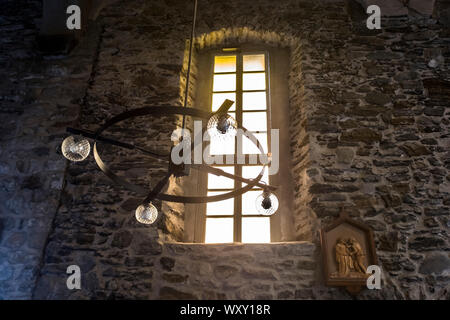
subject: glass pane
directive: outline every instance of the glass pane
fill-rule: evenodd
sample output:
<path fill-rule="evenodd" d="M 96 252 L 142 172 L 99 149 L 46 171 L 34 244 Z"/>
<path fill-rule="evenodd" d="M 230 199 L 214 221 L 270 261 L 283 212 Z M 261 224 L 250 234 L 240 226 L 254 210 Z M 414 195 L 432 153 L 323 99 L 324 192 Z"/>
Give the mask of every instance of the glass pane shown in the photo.
<path fill-rule="evenodd" d="M 243 147 L 243 154 L 261 154 L 261 151 L 257 147 L 254 142 L 253 142 L 248 138 L 244 136 L 242 145 Z M 266 155 L 268 152 L 267 133 L 254 133 L 253 135 L 257 138 L 261 145 Z"/>
<path fill-rule="evenodd" d="M 233 215 L 234 213 L 234 198 L 231 198 L 226 200 L 214 202 L 208 202 L 207 205 L 206 214 L 210 216 L 213 215 Z M 226 192 L 208 192 L 207 194 L 208 196 L 212 196 L 225 193 Z"/>
<path fill-rule="evenodd" d="M 215 64 L 214 71 L 215 73 L 228 72 L 236 72 L 236 56 L 215 56 Z"/>
<path fill-rule="evenodd" d="M 248 93 L 243 93 L 243 110 L 266 110 L 267 107 L 266 92 L 246 92 Z"/>
<path fill-rule="evenodd" d="M 246 218 L 242 218 L 242 243 L 270 243 L 270 222 L 269 217 L 248 217 Z"/>
<path fill-rule="evenodd" d="M 214 137 L 216 138 L 210 138 L 211 142 L 210 143 L 209 155 L 235 154 L 235 143 L 236 139 L 235 138 L 231 138 L 227 139 L 224 140 L 219 137 Z"/>
<path fill-rule="evenodd" d="M 243 127 L 248 130 L 253 132 L 254 131 L 267 131 L 267 117 L 266 112 L 244 112 L 243 115 Z"/>
<path fill-rule="evenodd" d="M 206 222 L 205 243 L 228 243 L 233 242 L 233 218 L 206 218 Z"/>
<path fill-rule="evenodd" d="M 257 55 L 244 55 L 243 58 L 243 68 L 244 72 L 249 71 L 264 71 L 265 69 L 265 58 L 264 54 L 261 54 Z"/>
<path fill-rule="evenodd" d="M 266 79 L 264 71 L 263 73 L 244 73 L 243 76 L 243 90 L 265 90 L 266 88 Z"/>
<path fill-rule="evenodd" d="M 262 190 L 257 190 L 259 191 L 249 191 L 243 194 L 242 197 L 242 215 L 255 215 L 259 214 L 256 208 L 256 198 L 260 195 L 262 194 Z"/>
<path fill-rule="evenodd" d="M 257 177 L 261 171 L 262 170 L 262 166 L 243 166 L 242 171 L 242 177 L 243 177 L 247 179 L 253 179 Z M 260 181 L 265 183 L 268 184 L 268 169 L 266 166 L 263 176 Z"/>
<path fill-rule="evenodd" d="M 236 94 L 234 93 L 215 93 L 213 94 L 212 103 L 212 112 L 213 112 L 217 111 L 226 99 L 232 100 L 232 101 L 236 102 Z M 230 111 L 235 111 L 236 109 L 236 104 L 235 102 L 229 110 Z"/>
<path fill-rule="evenodd" d="M 214 75 L 214 80 L 213 91 L 235 91 L 236 89 L 236 74 L 227 74 L 219 75 L 221 74 L 217 75 Z"/>
<path fill-rule="evenodd" d="M 234 187 L 234 180 L 232 179 L 227 178 L 223 176 L 217 176 L 213 174 L 208 174 L 208 189 L 233 189 Z M 232 166 L 214 166 L 228 173 L 234 174 L 234 167 Z"/>

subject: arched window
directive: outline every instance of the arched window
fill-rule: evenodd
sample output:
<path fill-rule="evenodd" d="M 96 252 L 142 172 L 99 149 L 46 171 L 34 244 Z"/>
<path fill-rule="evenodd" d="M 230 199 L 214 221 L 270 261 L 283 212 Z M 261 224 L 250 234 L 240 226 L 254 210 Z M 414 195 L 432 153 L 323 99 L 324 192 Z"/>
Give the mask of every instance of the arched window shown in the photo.
<path fill-rule="evenodd" d="M 272 152 L 270 129 L 288 130 L 289 125 L 287 83 L 289 56 L 287 50 L 267 48 L 256 46 L 241 46 L 234 48 L 223 48 L 202 52 L 198 57 L 198 69 L 196 106 L 205 106 L 208 111 L 216 111 L 225 99 L 236 101 L 228 113 L 236 119 L 237 123 L 253 133 L 261 143 L 266 153 Z M 199 205 L 195 207 L 194 237 L 187 236 L 186 239 L 196 242 L 213 243 L 229 243 L 233 242 L 252 243 L 266 243 L 280 240 L 280 212 L 272 217 L 263 216 L 256 211 L 255 198 L 263 192 L 260 188 L 255 188 L 241 196 L 223 201 Z M 290 172 L 290 152 L 281 146 L 284 142 L 276 141 L 281 170 L 276 175 L 269 175 L 267 169 L 261 181 L 268 183 L 283 186 L 277 194 L 280 201 L 280 210 L 284 214 L 291 214 L 290 209 L 292 205 L 292 190 Z M 210 155 L 259 154 L 258 150 L 249 139 L 238 135 L 236 139 L 242 139 L 240 143 L 233 139 L 223 141 L 212 139 L 210 145 Z M 244 186 L 241 182 L 211 174 L 201 175 L 197 176 L 200 194 L 214 195 L 226 192 Z M 263 168 L 258 156 L 256 164 L 246 161 L 243 165 L 234 155 L 234 162 L 214 166 L 231 173 L 247 178 L 255 178 Z M 186 233 L 193 230 L 186 225 Z"/>
<path fill-rule="evenodd" d="M 238 126 L 242 126 L 253 133 L 261 143 L 265 151 L 268 152 L 268 134 L 270 114 L 268 108 L 269 88 L 269 68 L 266 57 L 267 53 L 263 51 L 241 51 L 236 49 L 213 54 L 213 61 L 212 88 L 210 96 L 212 111 L 216 111 L 225 99 L 236 101 L 229 113 L 237 120 Z M 259 187 L 254 189 L 240 196 L 225 201 L 208 203 L 206 207 L 205 236 L 205 243 L 244 242 L 255 242 L 259 243 L 270 242 L 270 218 L 262 215 L 257 212 L 255 204 L 256 198 L 262 191 Z M 234 139 L 224 140 L 212 139 L 210 147 L 210 154 L 233 154 L 258 154 L 259 150 L 253 145 L 249 139 L 242 136 L 237 136 L 243 143 L 239 143 Z M 207 195 L 214 195 L 229 191 L 234 188 L 243 187 L 241 182 L 209 174 L 207 178 Z M 262 169 L 262 163 L 250 164 L 240 164 L 234 156 L 234 164 L 218 167 L 228 172 L 247 178 L 255 178 Z M 267 183 L 269 178 L 266 170 L 262 180 Z"/>

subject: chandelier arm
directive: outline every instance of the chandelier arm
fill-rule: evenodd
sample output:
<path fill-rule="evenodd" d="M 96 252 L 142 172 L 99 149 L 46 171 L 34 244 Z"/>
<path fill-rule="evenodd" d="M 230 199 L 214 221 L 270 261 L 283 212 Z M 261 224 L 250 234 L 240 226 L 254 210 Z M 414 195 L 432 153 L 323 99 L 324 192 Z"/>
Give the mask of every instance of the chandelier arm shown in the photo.
<path fill-rule="evenodd" d="M 165 201 L 179 203 L 186 203 L 195 204 L 213 202 L 221 201 L 236 197 L 241 195 L 251 190 L 256 184 L 259 179 L 261 179 L 262 175 L 259 175 L 254 181 L 246 186 L 232 191 L 227 193 L 222 194 L 213 196 L 178 196 L 167 194 L 160 194 L 154 198 L 156 198 Z"/>
<path fill-rule="evenodd" d="M 156 186 L 152 189 L 145 199 L 144 198 L 143 204 L 147 204 L 157 197 L 161 192 L 169 180 L 172 175 L 170 172 L 166 174 L 164 178 L 160 180 Z"/>
<path fill-rule="evenodd" d="M 168 161 L 169 155 L 162 154 L 131 144 L 119 141 L 114 139 L 108 138 L 101 136 L 97 136 L 97 140 L 108 144 L 118 146 L 130 150 L 138 150 L 145 154 L 157 159 L 160 160 Z M 91 131 L 68 127 L 66 131 L 73 134 L 80 135 L 87 138 L 95 139 L 95 133 Z"/>
<path fill-rule="evenodd" d="M 103 162 L 98 153 L 97 147 L 97 143 L 95 141 L 93 149 L 94 158 L 98 166 L 103 173 L 114 182 L 128 189 L 129 190 L 137 193 L 143 195 L 147 194 L 148 190 L 138 185 L 133 184 L 122 178 L 111 171 L 107 165 Z"/>
<path fill-rule="evenodd" d="M 209 119 L 212 113 L 193 108 L 185 108 L 174 106 L 162 105 L 164 106 L 151 106 L 134 109 L 124 112 L 113 117 L 107 121 L 94 133 L 88 136 L 93 139 L 95 144 L 97 140 L 99 141 L 103 141 L 101 134 L 104 131 L 115 124 L 128 119 L 140 116 L 153 115 L 164 115 L 179 114 L 189 116 L 199 117 L 205 119 Z M 142 152 L 155 158 L 161 159 L 167 161 L 170 155 L 162 155 L 152 151 L 139 147 L 129 144 L 124 144 L 130 146 Z M 72 129 L 75 130 L 80 130 L 78 129 Z M 125 143 L 120 142 L 121 144 Z"/>
<path fill-rule="evenodd" d="M 93 151 L 95 160 L 102 172 L 114 182 L 140 195 L 146 195 L 149 200 L 158 199 L 164 201 L 179 203 L 203 203 L 221 201 L 235 197 L 243 194 L 250 190 L 257 185 L 258 181 L 262 178 L 263 173 L 261 173 L 254 179 L 249 181 L 247 186 L 223 194 L 212 196 L 177 196 L 168 194 L 164 194 L 155 192 L 157 187 L 153 188 L 151 197 L 146 189 L 138 185 L 132 184 L 126 180 L 118 176 L 110 170 L 108 166 L 103 162 L 98 153 L 96 143 L 94 143 Z M 157 186 L 168 177 L 172 174 L 168 174 Z M 161 189 L 165 186 L 166 182 L 162 185 Z"/>
<path fill-rule="evenodd" d="M 178 114 L 191 116 L 205 119 L 209 119 L 213 113 L 193 108 L 186 108 L 175 106 L 149 106 L 141 108 L 130 110 L 122 113 L 106 121 L 95 133 L 95 138 L 93 151 L 95 160 L 101 171 L 114 182 L 140 195 L 148 196 L 148 189 L 133 184 L 113 173 L 109 168 L 102 160 L 98 152 L 96 143 L 102 132 L 111 126 L 127 119 L 140 116 L 153 115 L 169 115 Z M 167 194 L 159 193 L 155 198 L 165 201 L 181 203 L 202 203 L 220 201 L 235 197 L 243 194 L 255 187 L 263 176 L 264 171 L 266 164 L 259 175 L 244 187 L 223 194 L 212 196 L 178 196 Z M 255 141 L 252 141 L 260 150 L 263 154 L 264 151 L 256 138 L 249 132 L 247 132 L 248 136 L 253 137 Z"/>
<path fill-rule="evenodd" d="M 135 146 L 135 149 L 140 151 L 145 154 L 154 158 L 168 162 L 169 160 L 170 154 L 162 154 L 137 146 Z"/>
<path fill-rule="evenodd" d="M 219 176 L 222 176 L 235 180 L 248 184 L 254 182 L 254 179 L 247 179 L 240 176 L 228 173 L 220 169 L 212 167 L 208 165 L 202 164 L 191 164 L 190 167 L 197 170 L 205 171 L 212 174 Z M 277 190 L 278 187 L 261 183 L 259 181 L 254 185 L 264 189 L 265 188 L 269 189 L 273 191 Z"/>
<path fill-rule="evenodd" d="M 205 119 L 209 119 L 213 113 L 204 111 L 196 108 L 185 108 L 177 106 L 162 105 L 160 106 L 150 106 L 129 110 L 115 116 L 110 119 L 103 124 L 95 133 L 96 139 L 104 131 L 111 126 L 120 122 L 127 119 L 140 116 L 153 115 L 157 116 L 178 114 L 183 115 L 198 117 Z"/>

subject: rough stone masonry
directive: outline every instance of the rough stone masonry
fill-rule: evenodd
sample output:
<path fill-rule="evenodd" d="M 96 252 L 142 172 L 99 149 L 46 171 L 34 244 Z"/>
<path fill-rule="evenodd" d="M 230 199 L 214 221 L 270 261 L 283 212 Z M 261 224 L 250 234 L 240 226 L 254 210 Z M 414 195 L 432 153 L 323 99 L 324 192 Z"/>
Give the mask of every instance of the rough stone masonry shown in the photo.
<path fill-rule="evenodd" d="M 383 17 L 381 30 L 366 30 L 364 5 L 369 1 L 212 1 L 199 7 L 196 51 L 237 43 L 255 43 L 289 48 L 291 53 L 289 81 L 291 117 L 289 128 L 291 135 L 292 175 L 295 181 L 294 238 L 282 243 L 209 245 L 182 243 L 184 228 L 184 207 L 158 203 L 165 216 L 154 226 L 140 225 L 134 218 L 134 210 L 141 200 L 137 195 L 114 185 L 97 170 L 91 157 L 84 163 L 66 163 L 59 150 L 68 125 L 94 129 L 109 116 L 146 105 L 181 105 L 186 75 L 186 46 L 191 20 L 185 1 L 170 0 L 156 1 L 133 0 L 116 2 L 105 8 L 70 54 L 46 55 L 37 49 L 36 38 L 41 21 L 42 1 L 5 0 L 0 15 L 0 118 L 0 298 L 12 299 L 351 299 L 344 290 L 323 286 L 318 230 L 336 217 L 340 206 L 345 206 L 354 218 L 369 224 L 374 229 L 377 251 L 383 271 L 382 290 L 363 290 L 358 299 L 450 299 L 449 219 L 450 197 L 450 67 L 450 2 L 446 0 L 429 1 L 431 6 L 421 7 L 417 1 L 391 1 Z M 114 137 L 167 151 L 170 147 L 170 134 L 180 120 L 174 117 L 127 121 L 110 132 Z M 151 184 L 165 173 L 164 165 L 114 147 L 102 146 L 100 152 L 116 171 L 141 184 Z M 66 268 L 73 264 L 79 265 L 82 272 L 81 290 L 68 291 Z M 177 181 L 170 181 L 171 192 L 183 193 L 183 186 Z M 194 67 L 190 104 L 194 104 L 195 76 L 200 71 Z"/>

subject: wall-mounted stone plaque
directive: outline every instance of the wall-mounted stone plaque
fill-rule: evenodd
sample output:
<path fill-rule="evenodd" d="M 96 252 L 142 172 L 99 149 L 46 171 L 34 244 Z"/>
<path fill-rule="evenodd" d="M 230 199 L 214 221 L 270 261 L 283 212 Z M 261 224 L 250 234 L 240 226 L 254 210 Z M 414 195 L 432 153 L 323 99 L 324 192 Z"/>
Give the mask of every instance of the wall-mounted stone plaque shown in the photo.
<path fill-rule="evenodd" d="M 325 283 L 328 286 L 343 286 L 352 294 L 358 293 L 362 288 L 366 286 L 367 278 L 371 275 L 366 273 L 366 270 L 369 265 L 378 265 L 372 230 L 366 225 L 349 218 L 348 214 L 343 209 L 339 218 L 329 226 L 321 230 L 321 242 Z"/>

